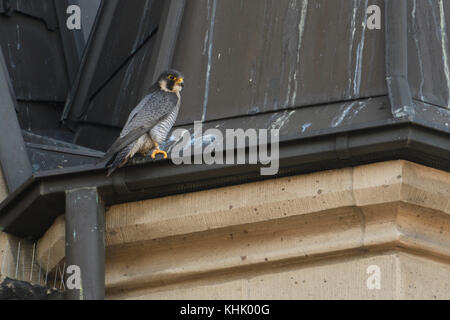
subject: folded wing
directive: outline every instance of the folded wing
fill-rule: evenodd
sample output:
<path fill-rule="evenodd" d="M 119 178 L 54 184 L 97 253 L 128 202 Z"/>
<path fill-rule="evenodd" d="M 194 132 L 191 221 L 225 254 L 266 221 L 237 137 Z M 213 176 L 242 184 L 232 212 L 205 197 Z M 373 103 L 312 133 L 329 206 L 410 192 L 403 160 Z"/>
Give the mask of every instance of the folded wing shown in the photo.
<path fill-rule="evenodd" d="M 165 96 L 165 92 L 157 91 L 146 96 L 142 100 L 132 111 L 119 137 L 111 146 L 105 154 L 101 161 L 103 161 L 110 158 L 126 147 L 133 143 L 143 135 L 151 130 L 158 122 L 172 111 L 174 104 L 172 103 L 167 103 L 167 96 Z"/>

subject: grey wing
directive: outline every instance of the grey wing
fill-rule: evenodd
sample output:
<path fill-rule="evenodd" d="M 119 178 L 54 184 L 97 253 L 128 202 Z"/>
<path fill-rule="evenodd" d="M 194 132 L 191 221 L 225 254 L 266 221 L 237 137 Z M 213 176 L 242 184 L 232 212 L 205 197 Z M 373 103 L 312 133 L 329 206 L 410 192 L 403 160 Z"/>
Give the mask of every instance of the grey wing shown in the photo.
<path fill-rule="evenodd" d="M 140 102 L 131 112 L 126 122 L 120 135 L 120 137 L 125 136 L 127 132 L 125 132 L 125 128 L 129 128 L 130 123 L 131 123 L 137 114 L 148 104 L 154 93 L 153 91 L 153 93 L 146 95 Z"/>
<path fill-rule="evenodd" d="M 164 92 L 158 91 L 145 97 L 132 111 L 119 137 L 108 150 L 104 156 L 103 159 L 109 158 L 148 132 L 164 117 L 171 112 L 176 105 L 177 101 L 175 101 L 171 95 L 167 96 Z"/>
<path fill-rule="evenodd" d="M 103 158 L 104 160 L 111 157 L 118 152 L 132 143 L 133 143 L 143 135 L 150 130 L 147 126 L 141 126 L 136 128 L 129 132 L 126 136 L 118 138 L 108 150 L 105 154 Z M 157 121 L 155 121 L 156 125 Z M 152 127 L 151 125 L 150 128 Z"/>

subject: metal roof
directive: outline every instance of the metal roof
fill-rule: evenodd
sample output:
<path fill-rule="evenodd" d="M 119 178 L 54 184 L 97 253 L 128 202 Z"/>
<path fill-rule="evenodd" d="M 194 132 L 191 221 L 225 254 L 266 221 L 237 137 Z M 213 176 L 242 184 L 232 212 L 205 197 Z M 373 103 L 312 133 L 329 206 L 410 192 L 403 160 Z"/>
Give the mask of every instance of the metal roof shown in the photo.
<path fill-rule="evenodd" d="M 25 237 L 40 237 L 56 216 L 65 211 L 65 192 L 68 188 L 97 187 L 107 205 L 263 179 L 259 174 L 259 166 L 242 165 L 176 166 L 169 161 L 149 161 L 137 158 L 134 163 L 107 178 L 103 168 L 92 164 L 100 154 L 79 146 L 105 151 L 117 135 L 131 110 L 145 93 L 160 70 L 170 65 L 184 72 L 187 86 L 183 92 L 182 109 L 176 125 L 191 130 L 193 121 L 204 119 L 204 129 L 251 128 L 280 129 L 280 176 L 395 159 L 409 160 L 444 170 L 450 170 L 450 82 L 449 65 L 450 3 L 443 1 L 373 0 L 370 4 L 380 5 L 385 22 L 380 30 L 370 30 L 365 23 L 365 13 L 370 1 L 272 0 L 227 1 L 223 0 L 165 1 L 138 0 L 131 5 L 123 0 L 103 0 L 87 48 L 75 77 L 58 74 L 66 79 L 59 84 L 73 83 L 69 96 L 55 99 L 67 127 L 76 134 L 65 146 L 57 144 L 59 155 L 52 154 L 54 166 L 42 166 L 16 191 L 0 207 L 0 225 L 9 232 Z M 29 150 L 50 152 L 31 161 L 40 165 L 49 158 L 53 141 L 45 140 L 46 148 L 37 148 L 26 136 L 25 143 Z M 63 158 L 76 149 L 76 157 L 67 165 L 60 165 Z M 60 50 L 55 61 L 66 59 Z M 18 117 L 22 128 L 26 122 Z M 11 58 L 7 57 L 11 74 Z"/>

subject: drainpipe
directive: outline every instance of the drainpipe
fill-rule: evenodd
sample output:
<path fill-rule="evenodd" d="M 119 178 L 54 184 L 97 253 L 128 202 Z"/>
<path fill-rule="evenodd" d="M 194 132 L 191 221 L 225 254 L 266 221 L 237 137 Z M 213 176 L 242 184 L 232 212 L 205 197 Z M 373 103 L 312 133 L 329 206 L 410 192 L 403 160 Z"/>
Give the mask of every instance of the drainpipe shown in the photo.
<path fill-rule="evenodd" d="M 407 46 L 408 34 L 407 11 L 407 4 L 406 0 L 385 0 L 386 32 L 386 79 L 391 107 L 394 118 L 406 118 L 411 121 L 414 120 L 415 111 L 411 92 L 408 80 L 408 53 Z"/>
<path fill-rule="evenodd" d="M 84 188 L 66 191 L 66 210 L 65 217 L 66 239 L 66 259 L 68 275 L 66 289 L 66 299 L 71 300 L 103 300 L 105 297 L 105 239 L 104 206 L 102 201 L 96 188 Z"/>

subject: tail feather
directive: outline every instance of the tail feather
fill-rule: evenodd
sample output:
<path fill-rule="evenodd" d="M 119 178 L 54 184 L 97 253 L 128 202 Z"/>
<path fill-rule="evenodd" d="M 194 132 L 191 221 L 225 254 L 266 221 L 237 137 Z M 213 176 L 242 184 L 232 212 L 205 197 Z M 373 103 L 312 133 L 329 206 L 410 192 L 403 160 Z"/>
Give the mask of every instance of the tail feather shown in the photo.
<path fill-rule="evenodd" d="M 128 160 L 129 148 L 124 148 L 113 157 L 110 161 L 109 169 L 108 170 L 107 177 L 108 177 L 116 170 L 120 168 L 126 164 Z"/>

